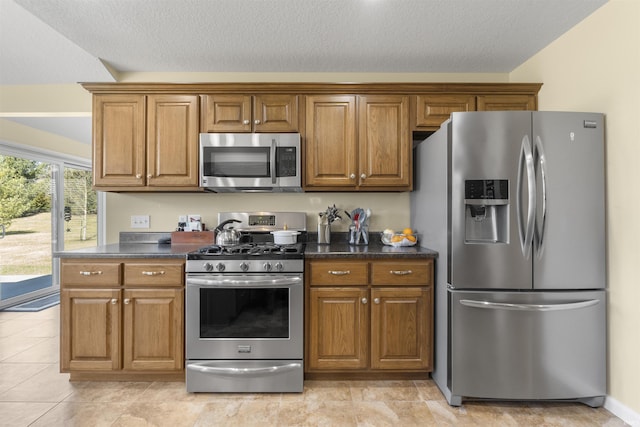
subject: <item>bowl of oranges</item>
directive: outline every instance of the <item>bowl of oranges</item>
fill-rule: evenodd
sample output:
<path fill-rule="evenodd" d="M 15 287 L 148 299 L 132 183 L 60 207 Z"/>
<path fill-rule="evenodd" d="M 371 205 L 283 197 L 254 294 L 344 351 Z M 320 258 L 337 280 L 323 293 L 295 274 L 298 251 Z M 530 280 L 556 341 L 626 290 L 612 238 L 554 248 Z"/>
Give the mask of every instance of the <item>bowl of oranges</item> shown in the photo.
<path fill-rule="evenodd" d="M 392 246 L 396 247 L 409 246 L 414 246 L 417 242 L 417 236 L 411 228 L 405 228 L 400 232 L 396 232 L 391 229 L 385 229 L 381 234 L 381 240 L 383 244 Z"/>

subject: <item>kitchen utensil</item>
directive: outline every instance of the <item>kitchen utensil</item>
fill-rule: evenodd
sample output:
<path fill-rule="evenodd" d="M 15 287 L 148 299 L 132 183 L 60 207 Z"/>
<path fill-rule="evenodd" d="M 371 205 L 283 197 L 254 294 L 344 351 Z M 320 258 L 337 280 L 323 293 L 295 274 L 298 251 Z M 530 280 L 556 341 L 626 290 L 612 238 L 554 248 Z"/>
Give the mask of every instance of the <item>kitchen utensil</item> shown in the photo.
<path fill-rule="evenodd" d="M 238 245 L 240 237 L 240 232 L 231 228 L 223 228 L 227 225 L 233 223 L 240 223 L 241 221 L 234 219 L 230 219 L 221 223 L 215 228 L 216 234 L 216 244 L 221 246 L 232 245 Z"/>
<path fill-rule="evenodd" d="M 297 242 L 297 236 L 300 232 L 292 230 L 278 230 L 270 232 L 274 237 L 274 243 L 279 245 L 294 244 Z"/>

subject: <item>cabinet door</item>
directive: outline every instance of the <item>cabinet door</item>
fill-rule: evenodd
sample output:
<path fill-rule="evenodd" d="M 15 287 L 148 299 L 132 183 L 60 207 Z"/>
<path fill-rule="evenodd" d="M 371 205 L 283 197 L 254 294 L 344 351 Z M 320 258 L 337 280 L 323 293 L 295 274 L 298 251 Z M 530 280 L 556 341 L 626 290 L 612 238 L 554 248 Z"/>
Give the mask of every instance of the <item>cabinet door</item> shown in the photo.
<path fill-rule="evenodd" d="M 310 290 L 309 315 L 308 313 L 310 335 L 307 340 L 308 350 L 308 367 L 312 370 L 362 369 L 367 367 L 368 340 L 369 330 L 368 313 L 369 307 L 366 288 L 312 288 Z"/>
<path fill-rule="evenodd" d="M 93 178 L 95 186 L 143 186 L 145 182 L 145 97 L 141 95 L 94 95 L 93 100 Z"/>
<path fill-rule="evenodd" d="M 412 150 L 409 132 L 409 96 L 382 95 L 358 96 L 359 126 L 358 138 L 359 152 L 359 165 L 358 186 L 363 187 L 399 187 L 409 190 L 412 182 L 411 171 L 411 158 Z"/>
<path fill-rule="evenodd" d="M 198 186 L 198 120 L 199 116 L 198 97 L 191 95 L 149 95 L 148 100 L 147 143 L 147 186 Z"/>
<path fill-rule="evenodd" d="M 355 188 L 357 175 L 356 148 L 356 101 L 354 96 L 346 95 L 320 95 L 306 97 L 306 187 L 332 187 Z"/>
<path fill-rule="evenodd" d="M 203 96 L 203 115 L 202 132 L 251 132 L 252 128 L 251 117 L 251 112 L 252 100 L 250 95 L 239 95 L 233 94 L 231 95 L 207 95 Z"/>
<path fill-rule="evenodd" d="M 61 294 L 61 372 L 78 371 L 107 371 L 120 369 L 120 291 L 115 289 L 62 289 Z"/>
<path fill-rule="evenodd" d="M 183 330 L 183 289 L 137 289 L 135 290 L 125 290 L 123 304 L 124 310 L 123 333 L 123 369 L 128 370 L 183 370 L 184 362 L 183 349 L 184 345 Z"/>
<path fill-rule="evenodd" d="M 532 110 L 536 110 L 537 108 L 536 97 L 532 95 L 483 95 L 477 97 L 477 111 L 509 111 Z"/>
<path fill-rule="evenodd" d="M 431 130 L 437 130 L 443 122 L 450 118 L 452 112 L 476 111 L 476 98 L 472 95 L 415 95 L 414 127 L 418 129 Z"/>
<path fill-rule="evenodd" d="M 253 114 L 254 130 L 257 132 L 296 132 L 299 130 L 298 103 L 298 96 L 294 95 L 272 95 L 255 95 L 254 100 Z"/>
<path fill-rule="evenodd" d="M 431 311 L 431 299 L 427 288 L 421 287 L 414 288 L 372 288 L 371 293 L 371 368 L 376 369 L 424 369 L 431 368 L 431 319 L 429 315 Z"/>

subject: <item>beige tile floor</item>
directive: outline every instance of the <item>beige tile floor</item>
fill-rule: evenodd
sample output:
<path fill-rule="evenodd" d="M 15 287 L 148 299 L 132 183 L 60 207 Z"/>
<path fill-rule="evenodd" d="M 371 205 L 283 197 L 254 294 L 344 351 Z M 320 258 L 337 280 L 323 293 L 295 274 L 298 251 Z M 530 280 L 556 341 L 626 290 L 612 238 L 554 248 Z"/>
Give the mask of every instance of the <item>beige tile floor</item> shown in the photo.
<path fill-rule="evenodd" d="M 183 383 L 141 382 L 69 382 L 68 374 L 59 374 L 59 305 L 37 313 L 0 312 L 0 426 L 315 426 L 442 426 L 451 425 L 476 426 L 623 426 L 623 422 L 603 408 L 595 409 L 579 404 L 539 403 L 465 403 L 461 408 L 448 406 L 432 381 L 306 381 L 303 394 L 188 394 Z"/>

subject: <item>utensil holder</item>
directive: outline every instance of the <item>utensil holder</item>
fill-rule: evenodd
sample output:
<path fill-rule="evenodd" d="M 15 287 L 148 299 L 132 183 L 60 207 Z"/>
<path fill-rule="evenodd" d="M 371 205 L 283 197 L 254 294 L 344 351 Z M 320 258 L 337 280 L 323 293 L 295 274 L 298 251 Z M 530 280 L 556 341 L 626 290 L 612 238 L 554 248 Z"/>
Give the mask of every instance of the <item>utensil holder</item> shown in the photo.
<path fill-rule="evenodd" d="M 362 225 L 358 228 L 353 224 L 349 226 L 348 241 L 349 245 L 368 245 L 369 241 L 368 232 L 368 225 Z"/>

